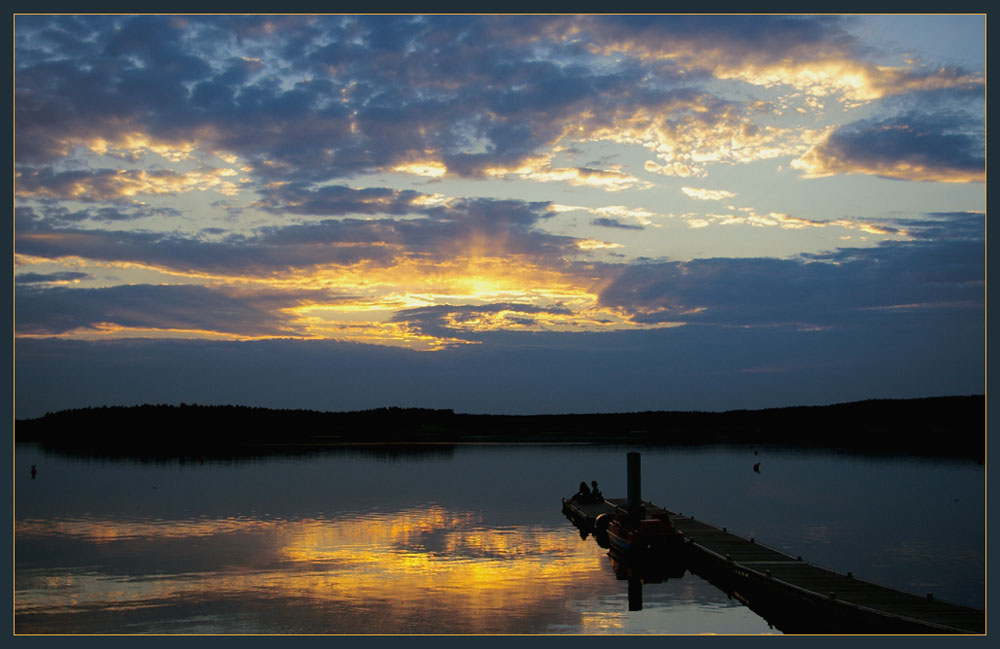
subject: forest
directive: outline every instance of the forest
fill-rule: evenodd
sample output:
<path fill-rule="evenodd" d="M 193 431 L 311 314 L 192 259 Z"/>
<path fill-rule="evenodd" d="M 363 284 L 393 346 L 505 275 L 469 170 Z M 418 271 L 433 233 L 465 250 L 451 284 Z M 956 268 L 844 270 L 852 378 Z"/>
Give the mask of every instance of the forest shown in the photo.
<path fill-rule="evenodd" d="M 834 449 L 880 455 L 912 455 L 985 459 L 985 395 L 908 399 L 880 399 L 821 406 L 806 406 L 718 412 L 662 411 L 616 413 L 524 415 L 462 414 L 451 410 L 390 407 L 346 412 L 276 409 L 230 405 L 162 405 L 110 406 L 65 410 L 15 422 L 15 442 L 38 442 L 48 449 L 87 454 L 185 456 L 278 452 L 294 448 L 304 450 L 318 446 L 379 444 L 404 445 L 480 443 L 581 443 L 647 445 L 677 445 L 734 444 Z"/>

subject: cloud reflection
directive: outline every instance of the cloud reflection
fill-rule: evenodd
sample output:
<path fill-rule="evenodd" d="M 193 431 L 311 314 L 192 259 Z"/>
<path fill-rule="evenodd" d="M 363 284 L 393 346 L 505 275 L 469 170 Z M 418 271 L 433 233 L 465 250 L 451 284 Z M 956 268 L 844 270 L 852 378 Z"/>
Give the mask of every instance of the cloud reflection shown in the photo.
<path fill-rule="evenodd" d="M 278 606 L 305 602 L 331 617 L 331 631 L 349 622 L 337 619 L 338 610 L 377 603 L 380 613 L 370 628 L 352 628 L 353 632 L 408 632 L 442 612 L 457 633 L 515 632 L 526 618 L 577 617 L 572 611 L 560 612 L 579 586 L 597 578 L 611 586 L 594 545 L 580 542 L 572 529 L 521 526 L 495 529 L 483 526 L 479 514 L 433 505 L 396 512 L 377 512 L 334 519 L 273 520 L 243 517 L 169 521 L 86 517 L 48 521 L 26 520 L 17 522 L 17 541 L 23 545 L 64 538 L 84 548 L 97 546 L 104 563 L 97 569 L 82 566 L 59 573 L 18 578 L 16 615 L 47 614 L 93 615 L 94 611 L 160 609 L 179 606 L 189 600 L 264 599 Z M 204 567 L 199 553 L 213 546 L 230 549 L 211 570 Z M 125 573 L 117 562 L 126 557 L 143 557 L 144 574 Z M 172 544 L 169 558 L 156 553 L 164 541 L 184 541 Z M 594 624 L 576 619 L 562 619 L 565 623 L 590 629 Z M 599 623 L 601 630 L 615 629 L 614 616 Z"/>

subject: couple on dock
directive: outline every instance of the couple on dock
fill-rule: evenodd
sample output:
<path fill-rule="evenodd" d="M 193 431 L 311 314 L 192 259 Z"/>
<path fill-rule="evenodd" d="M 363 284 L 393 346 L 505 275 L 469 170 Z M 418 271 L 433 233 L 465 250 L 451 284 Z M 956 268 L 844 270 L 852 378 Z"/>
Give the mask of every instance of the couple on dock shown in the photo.
<path fill-rule="evenodd" d="M 599 489 L 597 481 L 596 480 L 591 482 L 591 488 L 588 488 L 586 482 L 582 481 L 580 484 L 578 492 L 572 497 L 573 501 L 581 503 L 596 503 L 603 502 L 603 495 Z"/>

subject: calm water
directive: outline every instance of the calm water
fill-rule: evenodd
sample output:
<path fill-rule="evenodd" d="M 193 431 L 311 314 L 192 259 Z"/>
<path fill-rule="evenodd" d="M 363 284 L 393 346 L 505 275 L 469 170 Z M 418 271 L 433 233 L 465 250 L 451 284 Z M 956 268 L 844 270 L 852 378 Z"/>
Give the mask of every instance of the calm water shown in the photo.
<path fill-rule="evenodd" d="M 693 574 L 642 587 L 642 610 L 629 610 L 627 581 L 618 581 L 604 549 L 580 535 L 561 513 L 559 497 L 572 494 L 580 480 L 598 479 L 606 496 L 625 496 L 625 452 L 641 450 L 645 499 L 750 536 L 818 564 L 903 590 L 982 608 L 985 600 L 984 468 L 973 463 L 903 459 L 881 460 L 855 456 L 726 448 L 692 450 L 523 445 L 519 446 L 459 446 L 417 455 L 346 451 L 235 462 L 148 463 L 70 458 L 18 445 L 15 460 L 15 629 L 17 633 L 737 633 L 776 633 L 764 619 Z"/>

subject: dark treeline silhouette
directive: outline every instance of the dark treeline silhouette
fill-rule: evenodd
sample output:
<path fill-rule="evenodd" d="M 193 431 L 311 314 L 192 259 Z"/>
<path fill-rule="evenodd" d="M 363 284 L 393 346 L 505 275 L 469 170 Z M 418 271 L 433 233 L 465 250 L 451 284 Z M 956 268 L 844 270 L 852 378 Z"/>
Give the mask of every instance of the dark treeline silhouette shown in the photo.
<path fill-rule="evenodd" d="M 115 450 L 128 453 L 199 455 L 236 447 L 277 448 L 380 443 L 401 444 L 491 442 L 575 442 L 653 445 L 744 444 L 837 449 L 861 453 L 919 455 L 983 459 L 985 442 L 985 399 L 984 395 L 891 400 L 871 400 L 824 406 L 807 406 L 719 412 L 657 411 L 597 414 L 511 415 L 460 414 L 450 410 L 391 407 L 349 412 L 323 412 L 307 410 L 280 410 L 245 406 L 157 405 L 98 407 L 60 411 L 35 419 L 16 421 L 17 442 L 40 442 L 49 448 L 83 452 Z"/>

